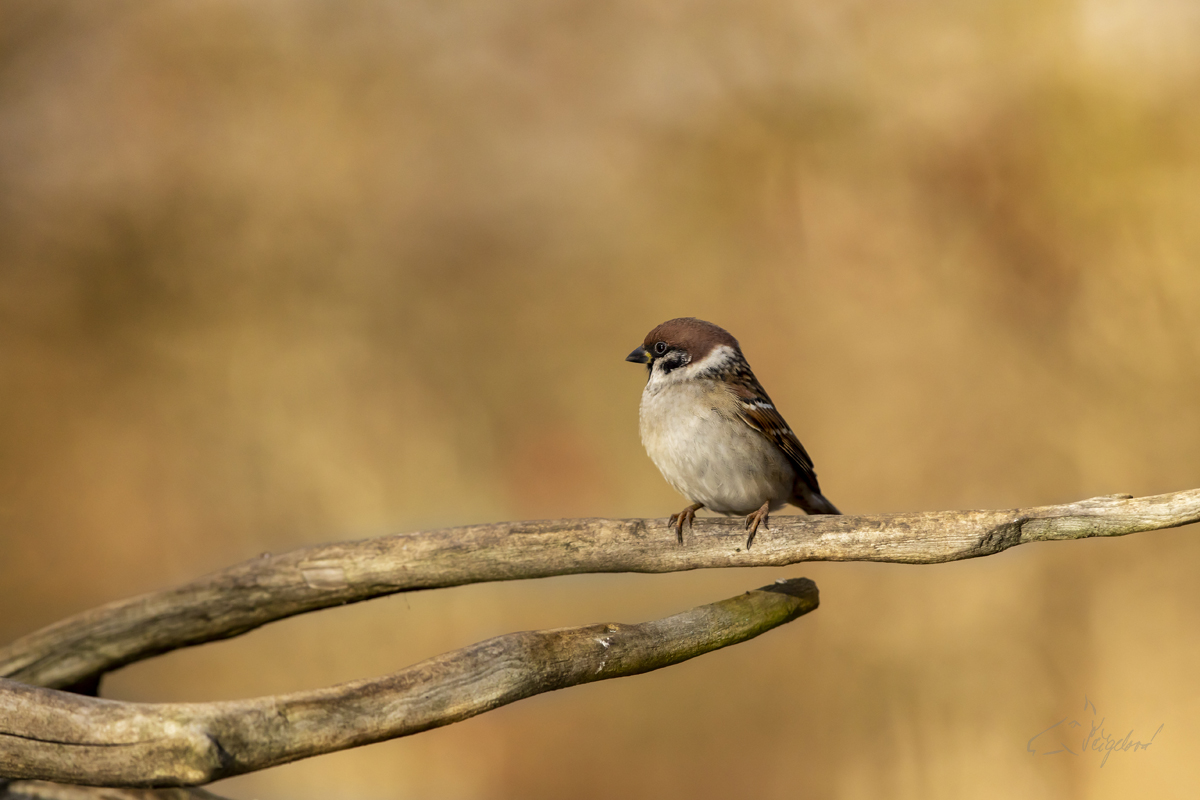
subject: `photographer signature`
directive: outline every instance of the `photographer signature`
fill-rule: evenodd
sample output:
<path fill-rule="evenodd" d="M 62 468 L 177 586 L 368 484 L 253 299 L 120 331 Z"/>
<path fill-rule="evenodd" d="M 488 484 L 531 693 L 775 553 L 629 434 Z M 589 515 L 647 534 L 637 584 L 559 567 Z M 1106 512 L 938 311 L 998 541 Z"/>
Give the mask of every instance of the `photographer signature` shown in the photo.
<path fill-rule="evenodd" d="M 1097 709 L 1085 695 L 1085 711 L 1091 710 L 1091 718 L 1086 725 L 1076 719 L 1062 719 L 1031 738 L 1027 744 L 1027 752 L 1036 755 L 1052 755 L 1062 753 L 1078 755 L 1091 751 L 1104 754 L 1100 766 L 1104 766 L 1110 756 L 1115 752 L 1135 752 L 1147 750 L 1166 723 L 1160 724 L 1157 730 L 1145 742 L 1133 739 L 1133 728 L 1121 738 L 1116 738 L 1104 728 L 1106 718 L 1095 719 L 1098 715 Z"/>

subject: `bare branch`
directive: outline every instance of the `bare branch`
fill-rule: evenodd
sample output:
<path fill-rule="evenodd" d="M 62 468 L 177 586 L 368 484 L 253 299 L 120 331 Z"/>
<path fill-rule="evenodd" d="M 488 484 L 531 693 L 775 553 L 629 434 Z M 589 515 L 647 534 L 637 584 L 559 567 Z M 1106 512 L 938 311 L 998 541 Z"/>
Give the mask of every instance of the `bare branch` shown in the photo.
<path fill-rule="evenodd" d="M 800 577 L 659 620 L 635 625 L 605 624 L 503 635 L 423 662 L 384 678 L 351 682 L 320 690 L 240 701 L 193 704 L 136 704 L 97 699 L 0 679 L 0 775 L 11 778 L 35 778 L 76 783 L 129 786 L 175 786 L 199 784 L 312 756 L 406 735 L 455 722 L 538 693 L 657 669 L 751 638 L 813 610 L 819 602 L 815 583 Z"/>
<path fill-rule="evenodd" d="M 387 536 L 374 539 L 318 546 L 254 559 L 173 589 L 117 602 L 69 618 L 0 649 L 0 676 L 45 687 L 92 687 L 101 673 L 166 651 L 236 635 L 289 616 L 403 591 L 578 573 L 623 572 L 654 573 L 718 567 L 777 566 L 817 560 L 860 560 L 932 564 L 993 554 L 1026 542 L 1118 535 L 1184 525 L 1200 520 L 1200 489 L 1150 497 L 1108 496 L 1065 505 L 1010 510 L 933 512 L 862 516 L 777 516 L 759 534 L 753 551 L 742 551 L 742 520 L 699 519 L 681 548 L 665 520 L 574 519 L 532 522 L 508 522 Z"/>
<path fill-rule="evenodd" d="M 25 780 L 9 782 L 0 780 L 0 800 L 227 800 L 222 797 L 198 788 L 143 789 L 84 786 Z"/>

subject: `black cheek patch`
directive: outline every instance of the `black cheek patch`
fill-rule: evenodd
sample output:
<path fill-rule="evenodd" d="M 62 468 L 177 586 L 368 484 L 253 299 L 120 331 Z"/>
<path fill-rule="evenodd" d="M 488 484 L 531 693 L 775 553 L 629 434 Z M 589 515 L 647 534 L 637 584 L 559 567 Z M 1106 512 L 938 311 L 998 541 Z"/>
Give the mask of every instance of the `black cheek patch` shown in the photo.
<path fill-rule="evenodd" d="M 664 374 L 685 365 L 688 361 L 687 355 L 680 351 L 672 351 L 661 358 L 660 362 L 662 366 L 662 370 Z"/>

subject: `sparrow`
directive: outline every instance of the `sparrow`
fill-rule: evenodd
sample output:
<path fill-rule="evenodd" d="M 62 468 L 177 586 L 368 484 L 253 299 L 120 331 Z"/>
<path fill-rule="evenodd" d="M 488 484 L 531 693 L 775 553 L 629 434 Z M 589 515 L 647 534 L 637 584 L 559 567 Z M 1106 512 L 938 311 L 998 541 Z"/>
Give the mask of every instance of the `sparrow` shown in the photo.
<path fill-rule="evenodd" d="M 726 515 L 746 515 L 748 550 L 760 525 L 767 529 L 769 513 L 791 502 L 809 514 L 838 514 L 842 513 L 822 495 L 811 458 L 752 372 L 737 340 L 720 326 L 694 318 L 676 318 L 655 327 L 625 360 L 647 365 L 648 378 L 640 403 L 640 436 L 645 449 L 668 483 L 692 503 L 670 519 L 681 545 L 685 523 L 690 529 L 696 511 L 703 508 Z"/>

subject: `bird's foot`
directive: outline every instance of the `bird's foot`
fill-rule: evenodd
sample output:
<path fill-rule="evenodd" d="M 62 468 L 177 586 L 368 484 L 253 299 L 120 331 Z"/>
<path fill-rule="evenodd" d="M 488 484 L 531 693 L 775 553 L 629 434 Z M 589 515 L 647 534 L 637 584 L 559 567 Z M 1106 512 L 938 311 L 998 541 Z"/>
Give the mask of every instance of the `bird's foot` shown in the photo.
<path fill-rule="evenodd" d="M 703 504 L 699 503 L 694 503 L 676 514 L 672 514 L 669 519 L 669 524 L 675 527 L 677 536 L 677 543 L 683 544 L 683 528 L 685 521 L 690 530 L 692 526 L 696 510 L 703 508 Z"/>
<path fill-rule="evenodd" d="M 769 516 L 769 501 L 766 501 L 759 509 L 747 516 L 746 521 L 746 528 L 750 530 L 746 544 L 746 549 L 749 550 L 760 525 L 764 528 L 769 528 L 768 522 Z"/>

